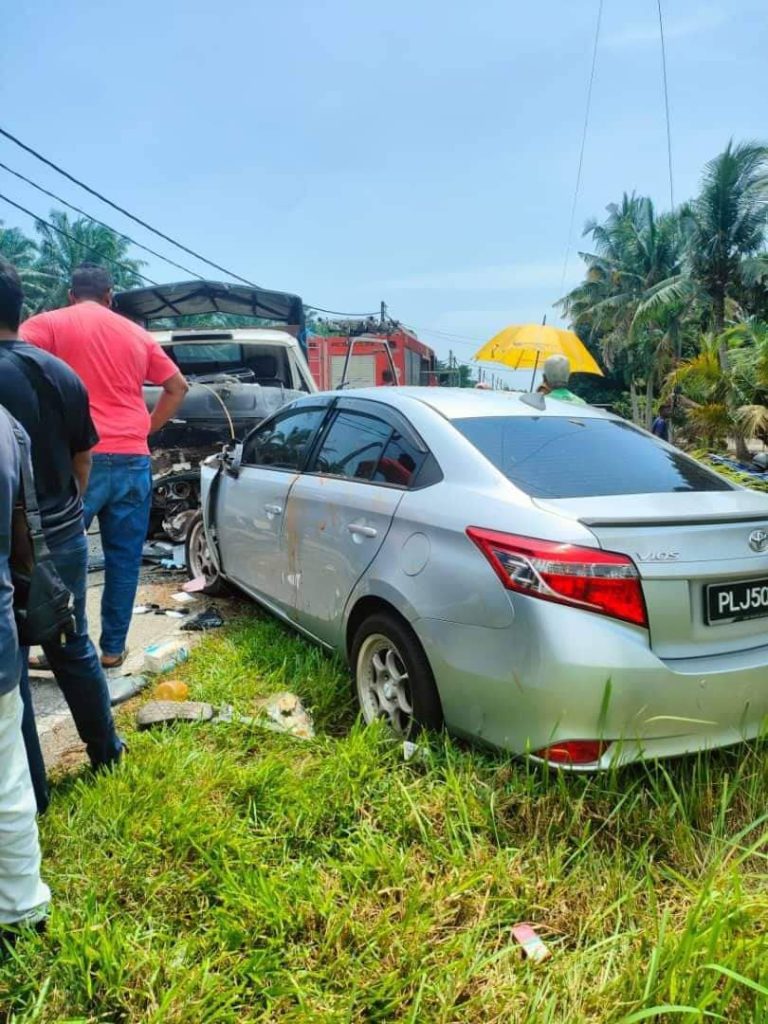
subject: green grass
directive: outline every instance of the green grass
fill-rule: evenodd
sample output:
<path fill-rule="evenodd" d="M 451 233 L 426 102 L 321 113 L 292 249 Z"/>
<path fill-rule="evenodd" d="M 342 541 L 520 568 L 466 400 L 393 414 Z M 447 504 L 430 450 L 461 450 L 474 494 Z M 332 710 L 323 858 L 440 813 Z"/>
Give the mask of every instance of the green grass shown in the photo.
<path fill-rule="evenodd" d="M 255 696 L 291 687 L 312 707 L 320 736 L 309 743 L 239 725 L 181 725 L 154 733 L 129 733 L 130 757 L 112 776 L 62 778 L 42 827 L 46 876 L 55 894 L 49 935 L 21 939 L 14 958 L 0 967 L 0 1004 L 13 1022 L 340 1022 L 529 1022 L 533 1024 L 686 1020 L 768 1021 L 768 762 L 763 744 L 592 777 L 563 776 L 435 736 L 422 758 L 404 763 L 401 749 L 378 730 L 356 724 L 341 666 L 265 619 L 249 618 L 206 640 L 183 670 L 196 698 L 233 702 L 244 711 Z M 523 920 L 534 924 L 554 954 L 538 966 L 522 960 L 509 929 Z"/>

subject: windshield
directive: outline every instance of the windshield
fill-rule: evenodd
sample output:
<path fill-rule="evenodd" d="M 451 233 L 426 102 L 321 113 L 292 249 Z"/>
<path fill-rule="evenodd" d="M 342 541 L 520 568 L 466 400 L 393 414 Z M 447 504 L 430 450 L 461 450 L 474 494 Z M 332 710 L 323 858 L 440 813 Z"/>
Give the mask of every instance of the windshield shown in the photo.
<path fill-rule="evenodd" d="M 728 482 L 681 452 L 663 445 L 625 421 L 576 416 L 570 417 L 493 417 L 453 419 L 454 426 L 513 483 L 530 496 L 538 498 L 568 498 L 651 493 L 725 491 L 734 489 Z"/>
<path fill-rule="evenodd" d="M 229 340 L 211 340 L 192 343 L 177 343 L 166 346 L 165 350 L 184 374 L 189 377 L 208 377 L 219 374 L 228 374 L 267 386 L 293 388 L 287 349 L 280 346 L 245 344 Z"/>

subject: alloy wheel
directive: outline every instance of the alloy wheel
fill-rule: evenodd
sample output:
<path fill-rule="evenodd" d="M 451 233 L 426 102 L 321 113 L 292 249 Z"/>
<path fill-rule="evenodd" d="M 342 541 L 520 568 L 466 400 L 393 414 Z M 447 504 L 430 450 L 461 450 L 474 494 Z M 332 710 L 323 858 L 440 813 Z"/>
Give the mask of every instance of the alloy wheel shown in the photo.
<path fill-rule="evenodd" d="M 398 736 L 407 737 L 413 729 L 413 704 L 409 674 L 402 656 L 391 639 L 382 634 L 374 633 L 365 639 L 359 651 L 356 668 L 356 682 L 359 700 L 365 721 L 370 723 L 378 719 L 383 719 Z"/>

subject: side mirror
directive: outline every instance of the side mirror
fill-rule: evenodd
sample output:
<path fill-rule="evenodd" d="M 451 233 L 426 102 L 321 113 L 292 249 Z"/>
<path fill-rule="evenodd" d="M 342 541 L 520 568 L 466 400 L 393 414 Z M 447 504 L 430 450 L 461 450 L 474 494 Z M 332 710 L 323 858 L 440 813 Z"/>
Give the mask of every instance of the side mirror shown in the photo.
<path fill-rule="evenodd" d="M 242 462 L 243 450 L 243 443 L 236 443 L 224 452 L 224 464 L 226 472 L 233 477 L 238 478 Z"/>

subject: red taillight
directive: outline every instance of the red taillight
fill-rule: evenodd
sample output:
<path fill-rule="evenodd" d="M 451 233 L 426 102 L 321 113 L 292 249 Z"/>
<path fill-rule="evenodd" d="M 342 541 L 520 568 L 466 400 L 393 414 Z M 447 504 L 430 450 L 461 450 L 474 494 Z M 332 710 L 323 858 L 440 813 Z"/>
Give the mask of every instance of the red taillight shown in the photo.
<path fill-rule="evenodd" d="M 587 765 L 597 763 L 610 744 L 604 741 L 592 740 L 573 740 L 554 744 L 548 747 L 534 752 L 534 756 L 555 764 Z"/>
<path fill-rule="evenodd" d="M 506 588 L 545 600 L 571 605 L 646 627 L 647 615 L 639 574 L 632 560 L 626 555 L 567 544 L 511 535 L 475 527 L 468 527 L 467 535 L 482 551 Z"/>

